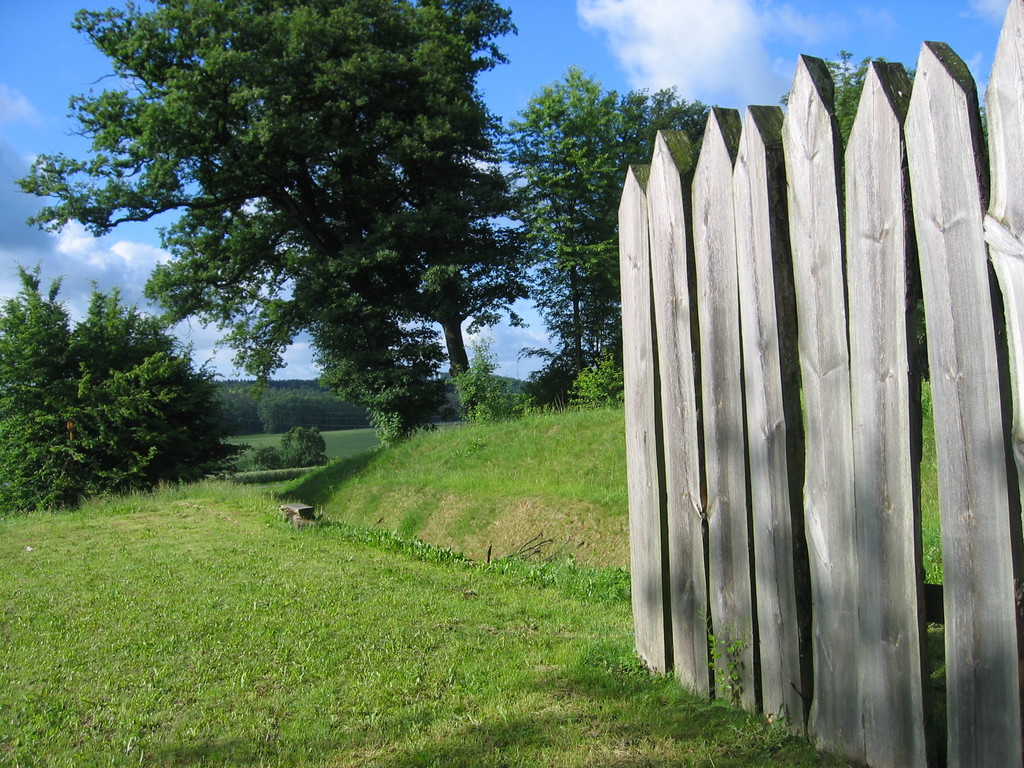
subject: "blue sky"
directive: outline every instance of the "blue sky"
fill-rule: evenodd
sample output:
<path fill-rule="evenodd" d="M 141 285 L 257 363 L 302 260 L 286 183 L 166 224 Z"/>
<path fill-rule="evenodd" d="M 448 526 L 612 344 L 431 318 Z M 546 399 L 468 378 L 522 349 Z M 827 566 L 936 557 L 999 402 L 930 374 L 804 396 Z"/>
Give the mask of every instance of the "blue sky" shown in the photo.
<path fill-rule="evenodd" d="M 947 41 L 968 64 L 982 89 L 987 81 L 1007 0 L 906 0 L 902 2 L 795 0 L 506 0 L 520 33 L 503 41 L 511 63 L 485 75 L 481 84 L 491 109 L 505 120 L 513 119 L 541 87 L 558 79 L 574 64 L 615 91 L 675 86 L 684 98 L 738 108 L 751 104 L 776 104 L 788 89 L 799 53 L 834 59 L 840 50 L 850 50 L 857 60 L 869 55 L 914 65 L 923 40 Z M 66 116 L 69 96 L 102 88 L 108 65 L 69 25 L 75 11 L 82 7 L 103 8 L 111 3 L 84 4 L 83 0 L 0 0 L 0 297 L 16 292 L 15 265 L 41 265 L 45 280 L 63 276 L 63 295 L 73 313 L 80 312 L 92 286 L 121 288 L 127 299 L 145 306 L 140 290 L 154 264 L 165 258 L 154 225 L 129 225 L 97 240 L 73 224 L 58 234 L 43 233 L 24 224 L 40 202 L 19 192 L 12 181 L 26 172 L 33 156 L 57 151 L 81 156 L 88 149 Z M 531 326 L 523 330 L 500 326 L 490 331 L 503 375 L 526 377 L 539 363 L 518 357 L 521 348 L 542 345 L 545 339 L 540 321 L 523 305 Z M 215 349 L 216 331 L 192 324 L 177 329 L 182 337 L 194 345 L 196 357 L 225 377 L 233 374 L 229 351 Z M 300 342 L 289 351 L 281 378 L 312 378 L 317 375 L 307 346 Z"/>

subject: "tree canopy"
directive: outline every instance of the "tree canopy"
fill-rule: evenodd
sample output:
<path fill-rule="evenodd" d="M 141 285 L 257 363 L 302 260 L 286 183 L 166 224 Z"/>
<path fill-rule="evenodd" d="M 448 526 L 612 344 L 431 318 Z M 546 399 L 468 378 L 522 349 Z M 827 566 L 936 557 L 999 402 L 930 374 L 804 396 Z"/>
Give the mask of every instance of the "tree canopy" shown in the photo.
<path fill-rule="evenodd" d="M 621 333 L 617 233 L 617 210 L 623 177 L 629 164 L 649 162 L 655 135 L 661 129 L 685 130 L 696 144 L 701 140 L 708 107 L 698 102 L 687 102 L 670 89 L 657 92 L 633 91 L 623 95 L 608 91 L 578 68 L 570 68 L 564 78 L 543 88 L 511 124 L 509 158 L 522 195 L 520 213 L 534 265 L 531 293 L 547 326 L 554 350 L 538 351 L 549 359 L 541 378 L 549 379 L 543 399 L 564 399 L 575 377 L 609 353 L 617 357 L 621 355 Z"/>
<path fill-rule="evenodd" d="M 218 410 L 217 390 L 209 373 L 194 368 L 189 357 L 156 319 L 122 304 L 117 293 L 94 293 L 84 320 L 72 324 L 68 311 L 58 300 L 59 282 L 43 294 L 37 272 L 20 270 L 21 292 L 0 306 L 0 516 L 27 509 L 73 507 L 83 496 L 148 488 L 162 481 L 194 480 L 226 468 L 239 449 L 227 443 Z"/>
<path fill-rule="evenodd" d="M 525 293 L 515 233 L 496 222 L 511 209 L 508 184 L 499 168 L 495 140 L 497 123 L 476 92 L 477 75 L 505 60 L 495 41 L 513 31 L 508 11 L 490 0 L 156 0 L 146 12 L 136 5 L 76 14 L 74 26 L 110 59 L 115 78 L 109 89 L 73 98 L 72 115 L 93 147 L 89 159 L 42 155 L 22 183 L 24 190 L 57 199 L 34 218 L 51 229 L 76 219 L 96 233 L 173 210 L 179 217 L 162 235 L 173 261 L 159 267 L 146 288 L 176 320 L 192 315 L 222 327 L 244 371 L 264 378 L 282 365 L 282 352 L 300 330 L 308 330 L 326 381 L 342 398 L 367 406 L 376 422 L 399 437 L 429 417 L 444 398 L 437 371 L 445 355 L 435 326 L 440 325 L 453 371 L 467 366 L 461 325 L 468 319 L 488 324 Z"/>

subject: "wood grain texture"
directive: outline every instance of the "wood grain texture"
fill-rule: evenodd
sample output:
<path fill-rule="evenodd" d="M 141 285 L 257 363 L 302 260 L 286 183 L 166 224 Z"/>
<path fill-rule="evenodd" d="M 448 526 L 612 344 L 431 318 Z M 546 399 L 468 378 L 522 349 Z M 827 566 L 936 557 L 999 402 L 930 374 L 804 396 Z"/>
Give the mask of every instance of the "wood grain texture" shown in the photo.
<path fill-rule="evenodd" d="M 990 257 L 999 281 L 1004 308 L 1012 399 L 1011 445 L 1017 476 L 1017 498 L 1024 496 L 1024 0 L 1012 0 L 1009 5 L 986 94 L 988 120 L 991 178 L 991 198 L 985 228 Z M 1020 546 L 1019 538 L 1015 536 L 1015 543 Z"/>
<path fill-rule="evenodd" d="M 805 702 L 809 697 L 807 663 L 806 552 L 801 550 L 803 540 L 801 499 L 804 456 L 800 408 L 796 318 L 791 258 L 788 241 L 784 163 L 781 137 L 782 111 L 774 107 L 749 107 L 746 112 L 733 181 L 740 305 L 755 562 L 755 585 L 760 643 L 763 707 L 767 714 L 784 717 L 796 731 L 805 727 Z"/>
<path fill-rule="evenodd" d="M 799 333 L 801 379 L 803 390 L 806 460 L 803 495 L 803 510 L 814 604 L 829 608 L 813 612 L 814 696 L 808 727 L 819 747 L 862 760 L 864 751 L 859 699 L 849 694 L 858 687 L 857 642 L 850 629 L 857 621 L 857 583 L 856 530 L 854 512 L 854 477 L 845 283 L 839 197 L 839 128 L 833 113 L 833 83 L 823 60 L 801 55 L 788 101 L 788 108 L 782 132 L 785 151 L 789 219 Z"/>
<path fill-rule="evenodd" d="M 632 604 L 635 624 L 637 653 L 654 672 L 664 673 L 672 667 L 672 649 L 669 635 L 670 619 L 667 595 L 667 525 L 663 503 L 659 410 L 655 371 L 657 363 L 652 308 L 648 213 L 646 187 L 649 168 L 631 167 L 624 185 L 619 211 L 619 235 L 624 351 L 624 369 Z"/>
<path fill-rule="evenodd" d="M 702 474 L 701 441 L 697 426 L 700 408 L 697 353 L 693 340 L 697 333 L 696 302 L 691 300 L 693 255 L 690 231 L 690 183 L 693 160 L 688 138 L 680 131 L 662 132 L 656 138 L 647 193 L 650 224 L 650 240 L 655 323 L 661 393 L 668 528 L 669 580 L 674 668 L 678 679 L 685 687 L 704 695 L 710 694 L 707 624 L 708 612 L 701 496 Z"/>
<path fill-rule="evenodd" d="M 951 768 L 1021 766 L 1021 728 L 1011 543 L 1010 504 L 1000 388 L 1000 374 L 982 219 L 984 193 L 982 134 L 975 87 L 965 64 L 945 44 L 925 43 L 920 56 L 906 126 L 907 149 L 929 339 L 928 349 L 934 408 L 943 543 L 949 762 Z"/>
<path fill-rule="evenodd" d="M 723 681 L 734 671 L 739 674 L 738 686 L 716 690 L 716 697 L 737 702 L 750 711 L 760 705 L 756 625 L 754 605 L 750 509 L 746 483 L 747 467 L 735 223 L 731 182 L 741 129 L 740 113 L 715 107 L 710 111 L 693 183 L 693 221 L 700 338 L 708 543 L 709 591 L 712 633 L 720 647 L 740 646 L 739 652 L 718 658 L 716 673 Z"/>
<path fill-rule="evenodd" d="M 922 573 L 918 481 L 920 381 L 910 364 L 915 329 L 908 326 L 908 315 L 916 304 L 915 253 L 908 201 L 903 132 L 911 85 L 901 65 L 875 62 L 870 66 L 846 153 L 846 208 L 852 407 L 856 469 L 855 557 L 859 565 L 859 612 L 851 638 L 857 649 L 858 698 L 863 718 L 863 761 L 878 768 L 922 767 L 928 764 L 925 697 Z"/>

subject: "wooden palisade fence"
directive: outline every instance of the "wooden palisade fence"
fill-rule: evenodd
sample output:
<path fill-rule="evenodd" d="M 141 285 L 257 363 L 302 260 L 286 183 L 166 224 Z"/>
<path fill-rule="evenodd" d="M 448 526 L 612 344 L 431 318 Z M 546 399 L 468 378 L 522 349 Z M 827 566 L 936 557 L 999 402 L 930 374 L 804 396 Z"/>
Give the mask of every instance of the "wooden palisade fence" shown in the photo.
<path fill-rule="evenodd" d="M 1022 768 L 1021 673 L 1021 482 L 1024 478 L 1024 48 L 1024 0 L 1011 0 L 986 97 L 989 140 L 986 147 L 975 86 L 964 63 L 944 44 L 924 43 L 913 84 L 899 64 L 872 64 L 844 154 L 832 108 L 832 82 L 822 60 L 801 56 L 785 114 L 778 108 L 712 109 L 698 158 L 681 133 L 660 133 L 650 166 L 631 168 L 623 193 L 620 220 L 633 590 L 638 652 L 654 671 L 672 670 L 690 688 L 784 720 L 824 748 L 871 766 L 934 766 L 942 753 L 957 768 Z M 936 745 L 930 716 L 920 528 L 921 351 L 917 348 L 923 296 L 938 459 L 944 572 L 947 742 Z"/>

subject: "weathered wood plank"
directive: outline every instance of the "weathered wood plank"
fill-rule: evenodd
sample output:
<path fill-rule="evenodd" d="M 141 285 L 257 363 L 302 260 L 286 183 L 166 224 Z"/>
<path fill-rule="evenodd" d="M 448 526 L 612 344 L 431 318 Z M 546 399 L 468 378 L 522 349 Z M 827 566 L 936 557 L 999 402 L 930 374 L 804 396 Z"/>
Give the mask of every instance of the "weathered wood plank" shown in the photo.
<path fill-rule="evenodd" d="M 833 113 L 833 83 L 824 60 L 800 56 L 783 127 L 788 189 L 788 206 L 797 311 L 807 459 L 804 479 L 803 506 L 813 600 L 819 609 L 813 612 L 814 695 L 808 729 L 820 747 L 862 761 L 864 749 L 859 698 L 849 694 L 858 687 L 857 639 L 850 629 L 857 621 L 857 585 L 856 532 L 853 502 L 854 476 L 845 287 L 839 193 L 839 128 Z"/>
<path fill-rule="evenodd" d="M 909 768 L 928 765 L 923 640 L 919 484 L 917 478 L 920 450 L 920 376 L 909 366 L 915 343 L 915 329 L 907 321 L 917 303 L 919 288 L 908 202 L 903 131 L 911 85 L 901 65 L 875 62 L 870 66 L 846 153 L 846 236 L 852 406 L 856 468 L 856 556 L 859 563 L 859 616 L 850 640 L 858 645 L 859 698 L 863 712 L 864 752 L 861 759 L 875 768 Z"/>
<path fill-rule="evenodd" d="M 747 470 L 735 225 L 731 182 L 742 124 L 738 111 L 714 108 L 710 111 L 693 183 L 693 222 L 700 339 L 708 540 L 709 590 L 712 633 L 720 655 L 716 662 L 716 697 L 736 702 L 750 711 L 759 706 L 759 684 L 754 603 L 750 509 L 746 483 Z"/>
<path fill-rule="evenodd" d="M 800 406 L 796 319 L 791 257 L 788 242 L 784 161 L 781 138 L 782 113 L 777 107 L 748 107 L 733 177 L 750 477 L 763 706 L 768 715 L 785 717 L 796 731 L 805 728 L 805 701 L 810 697 L 806 664 L 808 619 L 803 602 L 807 594 L 806 551 L 802 549 L 802 493 L 804 453 Z"/>
<path fill-rule="evenodd" d="M 1009 5 L 986 95 L 988 115 L 991 179 L 991 197 L 985 226 L 990 258 L 997 274 L 1003 301 L 1007 336 L 1008 364 L 1012 394 L 1011 447 L 1017 474 L 1017 499 L 1024 497 L 1024 0 L 1012 0 Z M 1016 535 L 1013 542 L 1018 549 L 1022 544 Z M 1022 575 L 1018 570 L 1015 574 L 1019 580 Z M 1020 556 L 1016 562 L 1024 561 Z"/>
<path fill-rule="evenodd" d="M 649 171 L 648 167 L 632 167 L 627 175 L 619 208 L 619 235 L 624 351 L 624 370 L 632 597 L 637 653 L 653 671 L 664 673 L 672 667 L 672 651 L 669 633 L 670 617 L 667 595 L 667 525 L 663 505 L 658 395 L 655 372 L 657 363 L 651 300 L 651 281 L 646 183 Z"/>
<path fill-rule="evenodd" d="M 1020 585 L 1024 582 L 1024 544 L 1021 533 L 1020 507 L 1024 496 L 1024 0 L 1011 0 L 997 48 L 986 96 L 988 120 L 991 178 L 991 195 L 985 229 L 990 258 L 997 276 L 1002 301 L 1006 347 L 1006 364 L 1011 394 L 1009 398 L 1004 387 L 1004 422 L 1013 464 L 1008 467 L 1011 504 L 1011 530 L 1015 584 L 1019 587 L 1016 619 L 1018 668 L 1024 670 L 1024 620 L 1019 602 Z"/>
<path fill-rule="evenodd" d="M 693 286 L 693 253 L 689 219 L 691 214 L 690 189 L 693 162 L 692 151 L 685 133 L 678 131 L 657 133 L 647 192 L 650 224 L 650 241 L 657 352 L 660 375 L 668 531 L 669 580 L 674 668 L 678 679 L 685 687 L 707 696 L 710 692 L 709 681 L 707 622 L 708 611 L 701 495 L 702 473 L 698 414 L 700 410 L 698 372 L 695 362 L 697 325 L 696 303 L 690 299 Z"/>
<path fill-rule="evenodd" d="M 982 137 L 976 90 L 966 65 L 943 43 L 926 43 L 922 48 L 906 125 L 907 149 L 929 339 L 928 349 L 934 408 L 943 543 L 949 755 L 950 768 L 1021 766 L 1021 729 L 1007 465 L 1000 394 L 1000 374 L 983 228 Z"/>

